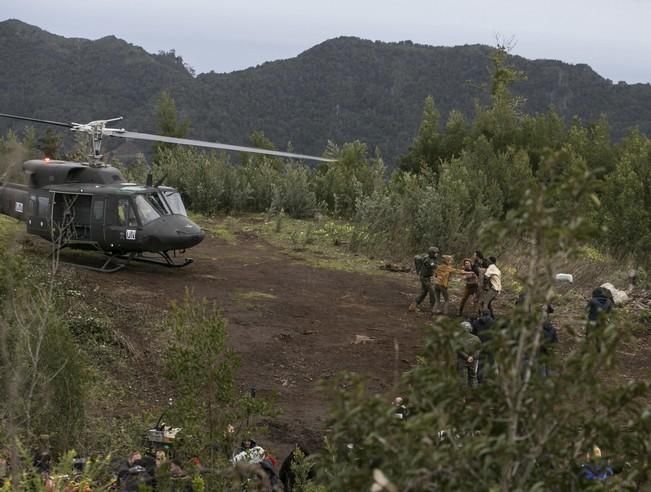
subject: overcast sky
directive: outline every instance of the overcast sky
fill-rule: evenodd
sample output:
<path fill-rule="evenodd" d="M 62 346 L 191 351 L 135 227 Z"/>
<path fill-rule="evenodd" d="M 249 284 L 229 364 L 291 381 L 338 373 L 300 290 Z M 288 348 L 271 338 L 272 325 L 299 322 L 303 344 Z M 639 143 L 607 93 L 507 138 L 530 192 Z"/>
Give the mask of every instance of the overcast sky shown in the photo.
<path fill-rule="evenodd" d="M 513 53 L 529 58 L 551 58 L 573 63 L 587 63 L 601 75 L 615 81 L 651 83 L 651 28 L 651 0 L 401 0 L 230 0 L 0 0 L 0 20 L 16 18 L 62 36 L 95 39 L 112 34 L 152 52 L 173 49 L 198 72 L 230 72 L 272 60 L 293 57 L 312 46 L 330 38 L 345 35 L 385 41 L 411 40 L 418 43 L 447 46 L 478 43 L 494 45 L 497 37 L 516 40 Z"/>

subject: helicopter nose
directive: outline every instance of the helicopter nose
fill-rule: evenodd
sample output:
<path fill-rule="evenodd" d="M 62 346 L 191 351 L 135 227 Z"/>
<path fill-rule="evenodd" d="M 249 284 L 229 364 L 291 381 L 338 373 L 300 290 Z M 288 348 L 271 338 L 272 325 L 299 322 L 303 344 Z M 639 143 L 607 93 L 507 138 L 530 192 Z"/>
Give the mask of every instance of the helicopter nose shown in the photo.
<path fill-rule="evenodd" d="M 179 243 L 184 245 L 177 248 L 178 249 L 183 249 L 192 247 L 200 243 L 204 238 L 205 234 L 198 225 L 191 221 L 187 219 L 187 223 L 182 226 L 177 228 L 176 231 Z"/>
<path fill-rule="evenodd" d="M 148 246 L 152 251 L 180 250 L 190 248 L 197 245 L 204 239 L 205 235 L 199 226 L 186 217 L 180 215 L 164 216 L 146 226 L 146 235 L 149 239 Z"/>

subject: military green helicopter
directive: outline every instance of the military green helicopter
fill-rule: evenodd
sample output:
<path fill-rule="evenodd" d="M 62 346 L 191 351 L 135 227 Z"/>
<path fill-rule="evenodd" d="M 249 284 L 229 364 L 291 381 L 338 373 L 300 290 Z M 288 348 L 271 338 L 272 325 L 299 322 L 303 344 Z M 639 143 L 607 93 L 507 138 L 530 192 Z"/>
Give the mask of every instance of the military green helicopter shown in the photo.
<path fill-rule="evenodd" d="M 203 230 L 188 217 L 181 195 L 176 189 L 158 184 L 154 185 L 150 168 L 146 184 L 128 183 L 119 170 L 102 162 L 101 145 L 104 136 L 169 143 L 317 161 L 332 161 L 319 157 L 188 139 L 133 132 L 115 128 L 108 128 L 107 124 L 119 121 L 123 117 L 96 121 L 85 124 L 60 122 L 0 113 L 3 117 L 64 127 L 90 135 L 91 154 L 87 163 L 45 159 L 31 160 L 22 163 L 28 184 L 0 183 L 0 213 L 16 218 L 26 223 L 27 232 L 41 237 L 53 243 L 55 251 L 67 248 L 97 251 L 106 257 L 101 267 L 79 266 L 106 273 L 118 271 L 134 260 L 176 268 L 189 265 L 193 260 L 183 256 L 186 250 L 200 243 L 204 237 Z"/>

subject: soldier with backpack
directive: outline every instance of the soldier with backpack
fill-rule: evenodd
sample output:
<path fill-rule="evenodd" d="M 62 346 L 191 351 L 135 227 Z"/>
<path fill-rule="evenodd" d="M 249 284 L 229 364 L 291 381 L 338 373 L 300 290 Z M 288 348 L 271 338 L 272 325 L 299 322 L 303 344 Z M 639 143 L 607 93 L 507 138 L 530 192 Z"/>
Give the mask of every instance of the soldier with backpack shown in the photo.
<path fill-rule="evenodd" d="M 409 311 L 415 311 L 422 301 L 429 295 L 430 309 L 434 309 L 435 300 L 435 296 L 432 282 L 432 278 L 437 268 L 439 248 L 433 246 L 428 249 L 429 252 L 414 256 L 414 260 L 415 268 L 421 284 L 421 293 L 409 307 Z"/>

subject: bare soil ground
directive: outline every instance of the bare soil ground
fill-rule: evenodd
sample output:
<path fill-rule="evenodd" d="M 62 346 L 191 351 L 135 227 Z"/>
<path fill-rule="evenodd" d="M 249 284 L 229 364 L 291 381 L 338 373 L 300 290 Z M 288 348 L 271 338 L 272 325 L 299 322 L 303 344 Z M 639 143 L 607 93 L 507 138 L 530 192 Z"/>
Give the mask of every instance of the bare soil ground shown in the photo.
<path fill-rule="evenodd" d="M 113 400 L 104 399 L 95 412 L 111 412 L 118 416 L 146 407 L 156 413 L 173 391 L 161 375 L 165 336 L 159 328 L 170 302 L 181 300 L 187 290 L 218 304 L 228 322 L 230 343 L 241 359 L 238 381 L 243 392 L 254 386 L 261 397 L 275 393 L 281 415 L 266 421 L 270 434 L 257 440 L 281 457 L 297 442 L 318 445 L 330 403 L 319 382 L 328 382 L 340 371 L 354 371 L 365 376 L 372 391 L 391 394 L 400 373 L 412 366 L 422 346 L 423 328 L 431 319 L 426 313 L 409 313 L 406 308 L 419 288 L 414 274 L 380 271 L 381 261 L 339 255 L 330 248 L 313 247 L 299 252 L 290 244 L 271 241 L 255 227 L 230 227 L 227 220 L 208 223 L 211 232 L 201 244 L 188 253 L 196 262 L 183 269 L 170 269 L 136 263 L 115 274 L 103 274 L 77 269 L 69 270 L 86 297 L 110 318 L 124 345 L 123 360 L 108 360 L 101 362 L 126 389 Z M 648 373 L 649 326 L 621 349 L 621 374 L 627 379 Z M 569 351 L 578 339 L 564 336 L 570 326 L 580 332 L 585 292 L 577 291 L 558 307 L 556 315 L 561 332 L 562 352 Z M 461 292 L 461 283 L 452 282 L 450 312 L 456 312 Z M 507 293 L 496 302 L 498 311 L 505 312 L 515 296 Z M 340 268 L 344 256 L 347 268 Z M 63 260 L 74 258 L 65 254 Z"/>
<path fill-rule="evenodd" d="M 408 313 L 407 307 L 417 287 L 414 275 L 401 273 L 366 274 L 316 267 L 292 250 L 274 246 L 252 232 L 240 232 L 228 240 L 210 236 L 189 253 L 195 263 L 179 270 L 135 263 L 119 273 L 107 274 L 75 269 L 79 284 L 103 304 L 101 311 L 109 313 L 128 346 L 127 362 L 111 364 L 115 379 L 132 382 L 134 395 L 118 406 L 125 410 L 148 399 L 162 401 L 173 392 L 160 377 L 162 345 L 157 327 L 171 301 L 183 299 L 186 289 L 217 304 L 228 321 L 230 343 L 241 359 L 238 381 L 244 391 L 254 386 L 261 397 L 275 393 L 281 415 L 267 422 L 271 435 L 258 439 L 282 456 L 297 441 L 316 443 L 324 427 L 328 404 L 327 395 L 320 390 L 319 382 L 328 380 L 341 371 L 353 371 L 367 376 L 370 390 L 386 392 L 401 373 L 412 364 L 421 346 L 422 328 L 430 318 L 424 313 Z M 61 260 L 71 260 L 73 256 L 63 255 Z M 399 351 L 396 364 L 396 342 Z"/>

